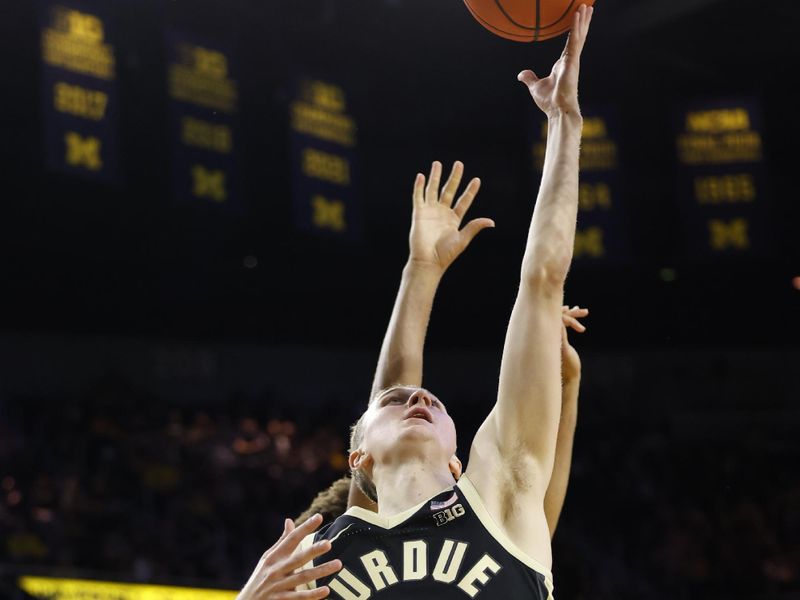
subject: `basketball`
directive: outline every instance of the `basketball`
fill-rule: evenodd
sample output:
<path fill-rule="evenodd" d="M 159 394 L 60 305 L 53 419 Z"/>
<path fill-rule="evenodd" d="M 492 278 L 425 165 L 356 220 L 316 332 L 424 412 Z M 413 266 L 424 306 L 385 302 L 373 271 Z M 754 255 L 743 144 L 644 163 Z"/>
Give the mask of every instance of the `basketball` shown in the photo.
<path fill-rule="evenodd" d="M 581 4 L 593 5 L 595 0 L 464 0 L 471 13 L 478 22 L 494 34 L 514 41 L 527 42 L 546 40 L 557 36 L 569 30 L 572 23 L 572 16 Z"/>

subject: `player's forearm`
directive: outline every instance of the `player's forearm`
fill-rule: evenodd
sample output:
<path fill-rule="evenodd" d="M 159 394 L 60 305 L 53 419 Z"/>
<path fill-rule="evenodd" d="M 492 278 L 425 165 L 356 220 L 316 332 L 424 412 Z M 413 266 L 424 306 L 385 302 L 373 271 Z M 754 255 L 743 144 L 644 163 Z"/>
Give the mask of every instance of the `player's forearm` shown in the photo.
<path fill-rule="evenodd" d="M 582 121 L 580 114 L 572 113 L 549 118 L 546 154 L 541 185 L 531 223 L 522 269 L 522 281 L 540 280 L 544 276 L 548 282 L 561 283 L 565 280 L 572 257 L 578 208 L 578 189 L 579 156 Z"/>
<path fill-rule="evenodd" d="M 444 273 L 437 267 L 417 262 L 409 261 L 404 268 L 400 286 L 386 334 L 383 341 L 372 389 L 371 398 L 380 390 L 395 384 L 404 384 L 418 386 L 422 384 L 423 353 L 425 337 L 436 291 Z"/>
<path fill-rule="evenodd" d="M 580 381 L 580 376 L 564 382 L 562 390 L 562 408 L 557 437 L 554 465 L 550 481 L 546 493 L 544 503 L 545 513 L 551 537 L 554 535 L 565 500 L 571 467 L 574 437 L 577 421 L 577 409 Z"/>

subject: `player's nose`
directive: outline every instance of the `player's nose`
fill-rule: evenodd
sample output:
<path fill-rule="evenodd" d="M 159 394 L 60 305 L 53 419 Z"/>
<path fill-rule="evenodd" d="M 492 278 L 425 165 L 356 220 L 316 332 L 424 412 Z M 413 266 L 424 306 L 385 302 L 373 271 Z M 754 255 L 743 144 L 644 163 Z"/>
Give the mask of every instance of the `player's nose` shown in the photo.
<path fill-rule="evenodd" d="M 423 403 L 427 407 L 432 407 L 432 396 L 427 390 L 423 389 L 419 389 L 409 396 L 408 405 L 412 406 L 419 403 Z"/>

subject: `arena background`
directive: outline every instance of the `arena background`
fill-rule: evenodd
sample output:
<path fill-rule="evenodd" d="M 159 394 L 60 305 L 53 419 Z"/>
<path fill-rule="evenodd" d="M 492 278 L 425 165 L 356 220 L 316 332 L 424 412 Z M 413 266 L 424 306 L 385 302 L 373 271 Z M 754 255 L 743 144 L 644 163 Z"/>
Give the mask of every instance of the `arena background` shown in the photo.
<path fill-rule="evenodd" d="M 236 590 L 279 533 L 283 517 L 299 515 L 315 493 L 343 473 L 346 428 L 363 408 L 406 253 L 412 178 L 433 160 L 461 160 L 484 184 L 471 214 L 496 219 L 447 274 L 437 298 L 428 338 L 425 383 L 451 405 L 464 447 L 493 400 L 502 344 L 539 174 L 535 165 L 542 121 L 515 74 L 524 67 L 545 73 L 562 49 L 564 38 L 533 45 L 511 43 L 486 33 L 458 0 L 115 1 L 5 2 L 0 27 L 0 161 L 4 172 L 0 222 L 0 261 L 3 284 L 0 343 L 0 597 L 40 597 L 144 597 L 143 587 L 94 589 L 19 579 L 39 576 Z M 795 4 L 697 0 L 599 0 L 581 74 L 581 99 L 590 127 L 583 145 L 597 161 L 584 167 L 579 240 L 566 301 L 591 307 L 587 333 L 576 340 L 584 368 L 572 480 L 553 550 L 556 592 L 559 599 L 800 599 L 799 346 L 800 253 L 798 249 L 799 9 Z M 160 597 L 182 597 L 177 590 L 159 589 Z"/>

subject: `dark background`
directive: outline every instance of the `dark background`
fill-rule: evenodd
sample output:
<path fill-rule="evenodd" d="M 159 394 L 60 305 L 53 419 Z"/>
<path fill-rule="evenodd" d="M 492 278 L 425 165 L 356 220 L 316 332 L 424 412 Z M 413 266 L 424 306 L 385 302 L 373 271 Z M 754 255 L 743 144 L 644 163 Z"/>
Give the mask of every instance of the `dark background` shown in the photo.
<path fill-rule="evenodd" d="M 4 508 L 9 532 L 36 531 L 50 551 L 43 557 L 5 555 L 5 563 L 144 580 L 195 581 L 236 587 L 278 532 L 281 516 L 298 514 L 311 497 L 341 471 L 332 457 L 367 390 L 407 250 L 412 178 L 435 160 L 462 160 L 484 185 L 471 213 L 498 221 L 447 273 L 429 331 L 429 383 L 445 398 L 463 398 L 462 421 L 468 433 L 484 412 L 492 391 L 536 190 L 529 168 L 530 126 L 537 110 L 515 74 L 525 67 L 544 75 L 562 50 L 563 38 L 531 45 L 508 42 L 481 29 L 458 0 L 119 1 L 108 4 L 119 66 L 121 186 L 108 186 L 50 173 L 44 167 L 37 4 L 5 0 L 0 25 L 0 164 L 3 168 L 0 237 L 3 453 L 0 465 L 23 491 L 23 502 Z M 799 598 L 797 432 L 798 298 L 791 278 L 800 275 L 797 190 L 800 7 L 793 2 L 599 0 L 581 72 L 581 101 L 587 105 L 612 105 L 621 117 L 618 139 L 626 189 L 631 255 L 621 264 L 573 266 L 566 301 L 590 307 L 589 332 L 577 341 L 585 370 L 573 485 L 555 555 L 560 598 Z M 706 97 L 754 97 L 762 103 L 769 222 L 765 253 L 713 261 L 685 255 L 676 178 L 674 115 L 679 107 Z M 243 212 L 172 203 L 163 30 L 169 26 L 225 42 L 235 55 L 241 100 L 239 114 Z M 293 223 L 288 113 L 292 82 L 299 73 L 342 84 L 358 130 L 363 241 L 351 242 L 299 233 Z M 228 532 L 207 563 L 188 555 L 196 535 L 131 542 L 123 529 L 112 542 L 91 537 L 124 521 L 134 530 L 163 529 L 199 489 L 217 489 L 202 531 Z M 274 441 L 291 422 L 293 448 L 319 454 L 313 469 L 273 453 L 261 462 L 218 466 L 214 487 L 200 476 L 215 447 L 234 447 L 235 439 L 259 439 L 247 419 Z M 135 479 L 102 473 L 140 473 L 147 447 L 169 447 L 169 431 L 205 431 L 204 417 L 214 424 L 202 451 L 166 453 L 162 460 L 184 474 L 178 487 L 153 490 Z M 75 513 L 64 507 L 65 476 L 68 471 L 96 502 Z M 42 506 L 75 528 L 58 535 L 39 532 Z M 49 476 L 49 500 L 33 500 Z M 753 578 L 731 583 L 740 564 Z M 685 566 L 678 560 L 696 551 L 705 557 Z"/>
<path fill-rule="evenodd" d="M 4 279 L 4 329 L 161 335 L 213 339 L 374 345 L 380 337 L 406 251 L 410 188 L 415 172 L 428 170 L 431 160 L 464 160 L 470 175 L 480 175 L 485 184 L 472 213 L 496 218 L 498 229 L 484 234 L 448 277 L 439 311 L 431 345 L 498 345 L 511 304 L 535 189 L 529 170 L 529 129 L 537 110 L 514 76 L 526 66 L 545 74 L 562 49 L 563 38 L 533 45 L 509 43 L 480 29 L 460 2 L 172 2 L 113 2 L 121 103 L 122 188 L 93 185 L 44 172 L 39 91 L 39 51 L 35 4 L 13 2 L 2 27 L 5 198 L 0 221 Z M 631 249 L 630 263 L 616 267 L 574 269 L 567 298 L 593 308 L 593 335 L 585 343 L 607 345 L 726 342 L 787 344 L 792 337 L 769 316 L 789 315 L 798 303 L 790 279 L 797 274 L 795 159 L 799 132 L 796 116 L 798 47 L 793 38 L 798 9 L 791 3 L 699 2 L 627 2 L 600 1 L 582 69 L 581 98 L 586 105 L 613 104 L 621 116 L 619 143 L 628 197 Z M 704 264 L 682 254 L 681 221 L 675 194 L 674 114 L 685 102 L 706 97 L 755 96 L 763 103 L 771 251 L 762 258 Z M 162 27 L 194 31 L 232 45 L 240 75 L 242 165 L 246 211 L 240 214 L 172 203 Z M 343 85 L 359 128 L 360 196 L 365 222 L 365 242 L 356 245 L 298 235 L 292 221 L 287 117 L 290 85 L 298 73 L 313 73 Z M 648 327 L 620 326 L 637 306 L 651 310 Z M 663 267 L 676 268 L 677 280 L 666 285 L 658 275 Z M 243 258 L 255 255 L 259 267 L 245 269 Z"/>

